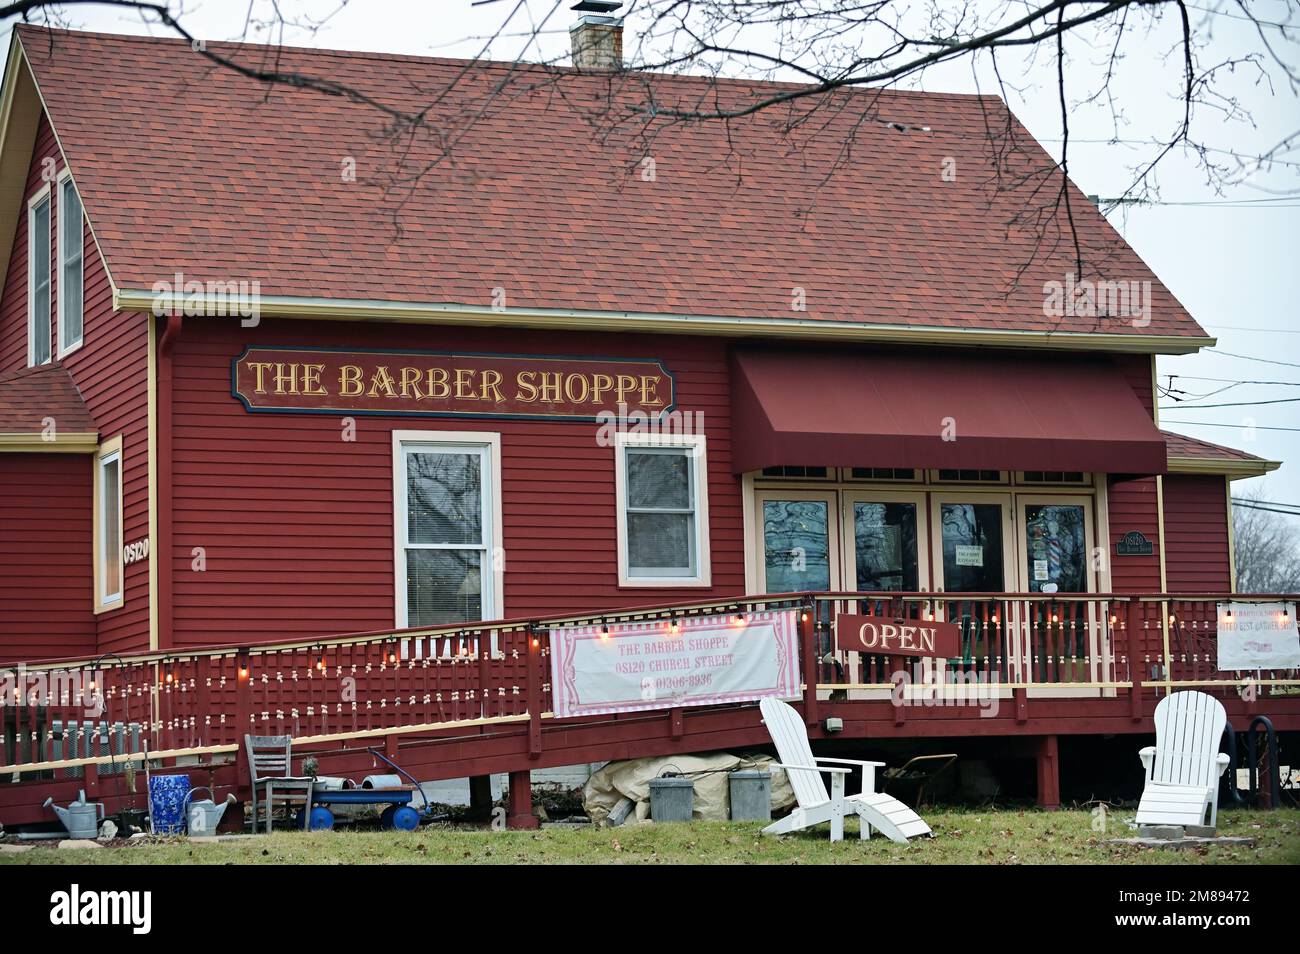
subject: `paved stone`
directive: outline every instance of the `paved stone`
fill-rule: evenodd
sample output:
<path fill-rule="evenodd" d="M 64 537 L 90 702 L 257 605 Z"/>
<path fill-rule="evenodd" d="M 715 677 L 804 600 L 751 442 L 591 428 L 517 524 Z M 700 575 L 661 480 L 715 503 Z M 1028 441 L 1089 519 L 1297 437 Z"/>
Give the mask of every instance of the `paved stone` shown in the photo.
<path fill-rule="evenodd" d="M 1218 845 L 1252 847 L 1256 844 L 1254 838 L 1237 836 L 1205 837 L 1193 837 L 1174 839 L 1138 837 L 1123 839 L 1111 839 L 1108 843 L 1142 847 L 1179 849 Z"/>
<path fill-rule="evenodd" d="M 103 847 L 98 842 L 88 839 L 65 839 L 58 842 L 57 848 L 63 850 L 99 849 Z"/>
<path fill-rule="evenodd" d="M 1141 825 L 1139 829 L 1139 838 L 1151 840 L 1176 840 L 1184 837 L 1185 832 L 1182 826 L 1160 825 Z"/>
<path fill-rule="evenodd" d="M 27 845 L 9 845 L 0 845 L 0 853 L 22 853 L 31 851 L 33 846 Z"/>

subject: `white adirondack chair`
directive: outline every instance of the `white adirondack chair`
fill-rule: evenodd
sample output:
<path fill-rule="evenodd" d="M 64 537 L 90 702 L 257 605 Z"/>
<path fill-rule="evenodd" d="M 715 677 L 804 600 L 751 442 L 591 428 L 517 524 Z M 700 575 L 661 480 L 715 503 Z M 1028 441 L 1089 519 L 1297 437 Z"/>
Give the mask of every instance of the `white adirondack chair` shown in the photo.
<path fill-rule="evenodd" d="M 787 772 L 797 800 L 797 807 L 786 817 L 763 829 L 762 834 L 785 834 L 829 821 L 831 842 L 842 840 L 845 814 L 857 814 L 860 820 L 860 839 L 870 838 L 872 828 L 878 829 L 893 841 L 905 844 L 909 838 L 931 834 L 931 829 L 911 808 L 889 795 L 874 792 L 875 769 L 885 763 L 832 758 L 814 758 L 805 727 L 796 709 L 777 699 L 767 698 L 760 702 L 761 713 L 781 760 L 778 766 Z M 862 793 L 845 797 L 845 779 L 852 769 L 839 766 L 858 766 L 862 774 Z M 831 775 L 831 789 L 828 794 L 822 774 Z"/>
<path fill-rule="evenodd" d="M 1217 750 L 1226 724 L 1226 713 L 1221 703 L 1210 695 L 1197 691 L 1180 691 L 1166 696 L 1155 708 L 1156 745 L 1142 748 L 1139 755 L 1145 770 L 1146 781 L 1136 818 L 1139 825 L 1216 826 L 1218 781 L 1228 765 L 1230 756 Z"/>

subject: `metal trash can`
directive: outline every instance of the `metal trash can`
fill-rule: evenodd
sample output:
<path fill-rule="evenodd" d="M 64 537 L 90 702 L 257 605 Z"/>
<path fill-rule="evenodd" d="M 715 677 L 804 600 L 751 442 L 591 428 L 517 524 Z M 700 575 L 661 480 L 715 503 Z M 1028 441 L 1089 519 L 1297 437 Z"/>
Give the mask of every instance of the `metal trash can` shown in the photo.
<path fill-rule="evenodd" d="M 692 819 L 694 795 L 692 780 L 678 777 L 662 777 L 649 780 L 649 785 L 652 821 L 657 823 L 668 822 L 688 822 Z"/>
<path fill-rule="evenodd" d="M 755 769 L 735 770 L 729 774 L 730 818 L 734 821 L 771 821 L 771 776 L 769 772 Z"/>

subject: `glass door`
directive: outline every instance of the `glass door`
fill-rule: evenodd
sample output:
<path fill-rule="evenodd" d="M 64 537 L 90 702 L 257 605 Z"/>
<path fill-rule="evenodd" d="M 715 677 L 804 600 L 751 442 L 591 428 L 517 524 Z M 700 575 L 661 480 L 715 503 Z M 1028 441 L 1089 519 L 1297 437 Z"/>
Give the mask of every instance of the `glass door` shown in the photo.
<path fill-rule="evenodd" d="M 1091 557 L 1093 550 L 1093 518 L 1090 497 L 1019 495 L 1017 499 L 1021 529 L 1018 586 L 1025 592 L 1045 594 L 1096 592 L 1095 575 Z M 1109 648 L 1099 639 L 1096 607 L 1086 601 L 1039 601 L 1028 605 L 1028 629 L 1033 641 L 1033 670 L 1035 680 L 1053 683 L 1099 681 L 1108 668 Z"/>
<path fill-rule="evenodd" d="M 1015 577 L 1013 558 L 1014 548 L 1013 515 L 1011 495 L 991 493 L 935 493 L 932 497 L 932 551 L 935 555 L 936 589 L 946 592 L 975 593 L 999 593 L 1007 591 L 1007 582 Z M 960 624 L 962 636 L 962 657 L 951 664 L 961 668 L 997 669 L 1001 660 L 1018 654 L 1015 613 L 1009 619 L 1000 602 L 994 599 L 966 598 L 944 602 L 944 619 Z M 1003 634 L 1011 634 L 1010 646 Z"/>
<path fill-rule="evenodd" d="M 774 593 L 835 590 L 840 588 L 840 555 L 837 495 L 834 491 L 771 490 L 756 492 L 756 510 L 761 529 L 758 568 L 761 593 Z"/>

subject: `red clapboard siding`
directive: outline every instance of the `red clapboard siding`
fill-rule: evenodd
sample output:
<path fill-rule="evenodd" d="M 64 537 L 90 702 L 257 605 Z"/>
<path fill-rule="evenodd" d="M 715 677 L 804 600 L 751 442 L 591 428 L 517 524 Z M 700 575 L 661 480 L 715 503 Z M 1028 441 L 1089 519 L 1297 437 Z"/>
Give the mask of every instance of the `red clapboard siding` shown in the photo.
<path fill-rule="evenodd" d="M 1143 405 L 1155 419 L 1152 371 L 1152 356 L 1143 354 L 1118 354 L 1112 356 L 1112 361 L 1118 366 Z"/>
<path fill-rule="evenodd" d="M 95 654 L 96 636 L 92 599 L 91 532 L 91 463 L 88 455 L 38 453 L 0 455 L 0 609 L 0 663 L 44 657 L 86 656 Z"/>
<path fill-rule="evenodd" d="M 148 536 L 147 320 L 144 316 L 113 312 L 111 284 L 89 228 L 83 230 L 84 345 L 63 360 L 93 417 L 102 440 L 123 436 L 123 470 L 124 542 L 129 543 Z M 27 366 L 27 222 L 25 197 L 0 305 L 0 367 L 9 371 Z M 123 651 L 148 648 L 149 618 L 148 559 L 126 566 L 124 606 L 96 616 L 99 651 Z M 51 157 L 56 176 L 65 164 L 47 119 L 41 117 L 24 197 L 33 195 L 45 184 L 44 161 Z M 59 210 L 57 194 L 52 208 L 53 248 L 57 250 Z M 58 275 L 55 267 L 52 311 L 57 315 Z M 53 339 L 57 350 L 57 320 Z"/>
<path fill-rule="evenodd" d="M 1170 592 L 1209 593 L 1229 592 L 1231 588 L 1231 572 L 1229 561 L 1227 502 L 1224 477 L 1174 474 L 1164 477 L 1163 492 L 1165 516 L 1166 572 Z"/>
<path fill-rule="evenodd" d="M 264 320 L 257 329 L 242 330 L 234 321 L 186 321 L 174 358 L 175 638 L 177 644 L 288 638 L 394 626 L 393 506 L 391 434 L 393 430 L 496 431 L 501 434 L 506 614 L 511 617 L 738 594 L 744 589 L 740 481 L 730 472 L 729 374 L 724 340 L 677 336 L 605 335 Z M 662 358 L 675 377 L 678 410 L 702 412 L 708 447 L 712 589 L 618 588 L 613 447 L 598 446 L 596 423 L 357 416 L 355 443 L 342 440 L 342 416 L 248 413 L 230 394 L 230 362 L 248 344 Z M 203 547 L 206 570 L 193 569 L 195 547 Z"/>

